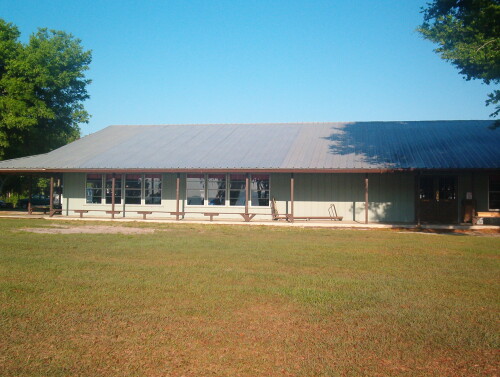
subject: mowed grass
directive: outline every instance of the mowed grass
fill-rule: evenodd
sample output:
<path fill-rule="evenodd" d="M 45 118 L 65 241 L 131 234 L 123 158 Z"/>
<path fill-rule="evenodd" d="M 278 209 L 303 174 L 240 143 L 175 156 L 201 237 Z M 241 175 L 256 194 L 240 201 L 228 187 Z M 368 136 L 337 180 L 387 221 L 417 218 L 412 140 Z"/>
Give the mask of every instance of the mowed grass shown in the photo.
<path fill-rule="evenodd" d="M 437 235 L 376 231 L 204 225 L 120 224 L 156 228 L 156 233 L 136 235 L 92 234 L 37 234 L 20 231 L 22 227 L 44 227 L 64 224 L 59 221 L 6 219 L 0 222 L 0 374 L 6 376 L 335 376 L 496 376 L 499 372 L 499 262 L 500 238 L 462 235 Z M 88 224 L 68 222 L 72 226 L 83 226 Z"/>

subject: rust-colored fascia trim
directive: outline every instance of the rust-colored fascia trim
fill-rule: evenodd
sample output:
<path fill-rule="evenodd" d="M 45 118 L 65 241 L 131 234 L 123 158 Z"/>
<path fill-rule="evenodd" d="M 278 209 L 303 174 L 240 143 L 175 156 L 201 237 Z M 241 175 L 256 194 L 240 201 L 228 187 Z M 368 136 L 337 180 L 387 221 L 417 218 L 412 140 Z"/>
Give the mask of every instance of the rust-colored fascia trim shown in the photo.
<path fill-rule="evenodd" d="M 229 169 L 194 169 L 189 169 L 0 169 L 0 174 L 38 173 L 380 173 L 403 172 L 413 171 L 415 169 L 302 169 Z"/>
<path fill-rule="evenodd" d="M 491 168 L 463 169 L 429 169 L 411 168 L 383 169 L 379 168 L 369 169 L 364 168 L 356 169 L 306 169 L 302 168 L 294 169 L 250 169 L 202 169 L 196 168 L 162 169 L 107 169 L 0 169 L 0 174 L 46 173 L 375 173 L 419 172 L 424 173 L 462 173 L 475 171 L 486 172 L 498 172 L 500 169 Z"/>

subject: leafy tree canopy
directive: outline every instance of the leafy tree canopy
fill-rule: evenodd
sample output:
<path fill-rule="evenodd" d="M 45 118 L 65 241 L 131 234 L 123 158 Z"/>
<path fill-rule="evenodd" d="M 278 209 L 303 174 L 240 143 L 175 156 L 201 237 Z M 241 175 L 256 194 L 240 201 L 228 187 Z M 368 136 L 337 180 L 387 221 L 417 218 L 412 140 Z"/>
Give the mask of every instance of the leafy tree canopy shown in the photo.
<path fill-rule="evenodd" d="M 442 58 L 452 63 L 467 80 L 476 79 L 482 80 L 486 84 L 493 84 L 498 85 L 500 81 L 500 0 L 436 0 L 427 4 L 427 8 L 423 9 L 424 23 L 417 29 L 425 38 L 439 45 L 435 50 Z M 485 104 L 497 105 L 491 116 L 496 117 L 500 112 L 500 90 L 493 90 Z"/>
<path fill-rule="evenodd" d="M 89 115 L 83 106 L 83 101 L 89 98 L 86 88 L 90 81 L 84 74 L 91 61 L 91 52 L 83 49 L 80 40 L 64 32 L 42 28 L 30 36 L 29 42 L 24 44 L 19 41 L 20 33 L 17 26 L 0 19 L 0 160 L 47 152 L 76 139 L 80 136 L 79 124 L 88 122 Z"/>

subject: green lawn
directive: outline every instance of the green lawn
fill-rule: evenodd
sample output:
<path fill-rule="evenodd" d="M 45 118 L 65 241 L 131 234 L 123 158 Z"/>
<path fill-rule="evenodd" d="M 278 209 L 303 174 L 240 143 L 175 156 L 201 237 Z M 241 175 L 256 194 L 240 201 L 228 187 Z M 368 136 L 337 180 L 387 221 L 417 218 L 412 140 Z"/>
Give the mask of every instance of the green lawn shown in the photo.
<path fill-rule="evenodd" d="M 155 233 L 134 235 L 100 234 L 39 234 L 24 232 L 20 228 L 59 225 L 84 226 L 90 223 L 4 219 L 0 223 L 0 374 L 7 376 L 162 376 L 494 376 L 499 374 L 499 265 L 500 237 L 484 236 L 419 234 L 388 231 L 339 230 L 209 225 L 120 224 L 156 228 Z"/>

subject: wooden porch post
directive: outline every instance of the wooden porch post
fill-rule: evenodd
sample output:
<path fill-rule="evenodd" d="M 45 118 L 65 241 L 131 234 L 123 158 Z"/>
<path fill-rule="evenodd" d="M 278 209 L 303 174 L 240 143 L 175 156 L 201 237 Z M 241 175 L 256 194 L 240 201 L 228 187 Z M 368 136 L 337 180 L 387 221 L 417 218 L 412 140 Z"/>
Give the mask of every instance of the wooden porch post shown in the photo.
<path fill-rule="evenodd" d="M 114 172 L 112 175 L 112 194 L 111 192 L 112 198 L 112 217 L 114 220 L 115 214 L 115 190 L 116 180 Z"/>
<path fill-rule="evenodd" d="M 365 174 L 365 224 L 368 224 L 368 187 L 369 187 L 368 174 Z"/>
<path fill-rule="evenodd" d="M 475 196 L 475 188 L 474 190 L 475 182 L 475 175 L 474 170 L 471 174 L 471 187 L 472 203 L 473 207 L 472 214 L 472 219 L 473 219 L 475 215 L 476 217 L 476 206 L 477 204 Z M 471 223 L 472 221 L 471 219 Z"/>
<path fill-rule="evenodd" d="M 54 178 L 52 175 L 50 178 L 50 190 L 49 207 L 49 215 L 52 216 L 53 212 L 53 208 L 54 208 L 53 204 L 54 188 Z"/>
<path fill-rule="evenodd" d="M 290 222 L 294 222 L 294 173 L 291 173 L 290 184 Z"/>
<path fill-rule="evenodd" d="M 61 178 L 58 178 L 57 187 L 58 185 L 58 198 L 59 206 L 61 206 L 61 212 L 62 210 L 62 182 Z"/>
<path fill-rule="evenodd" d="M 32 191 L 32 181 L 33 177 L 31 174 L 29 177 L 29 195 L 27 208 L 28 210 L 28 214 L 29 214 L 33 213 L 31 211 Z"/>
<path fill-rule="evenodd" d="M 177 173 L 176 182 L 176 220 L 179 220 L 179 206 L 180 188 L 180 173 Z"/>
<path fill-rule="evenodd" d="M 420 183 L 421 175 L 420 170 L 417 174 L 416 179 L 415 192 L 416 190 L 416 201 L 417 199 L 416 207 L 417 227 L 421 227 L 421 208 L 420 189 Z"/>
<path fill-rule="evenodd" d="M 245 214 L 248 215 L 249 211 L 248 212 L 249 206 L 249 176 L 247 172 L 245 179 Z"/>

